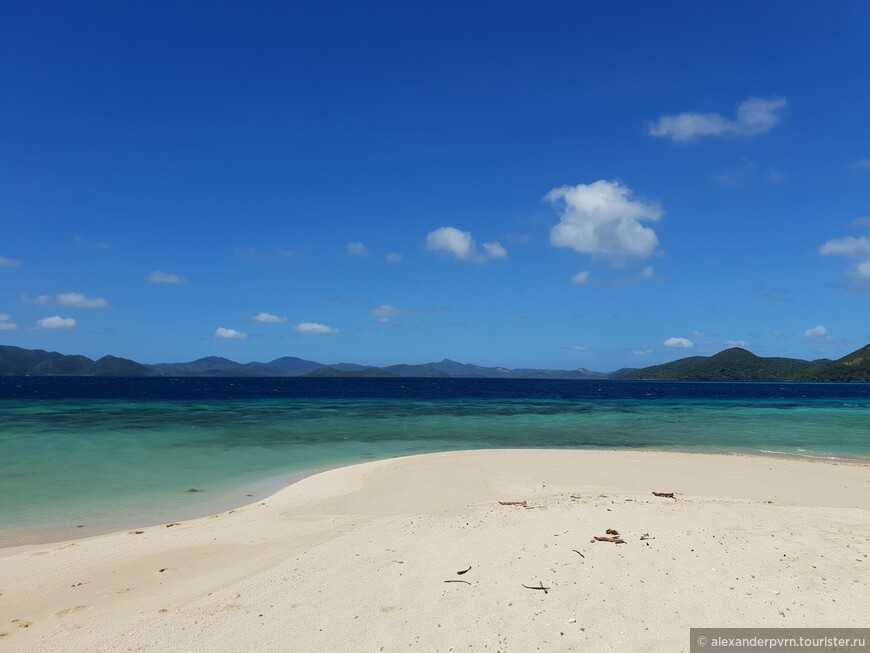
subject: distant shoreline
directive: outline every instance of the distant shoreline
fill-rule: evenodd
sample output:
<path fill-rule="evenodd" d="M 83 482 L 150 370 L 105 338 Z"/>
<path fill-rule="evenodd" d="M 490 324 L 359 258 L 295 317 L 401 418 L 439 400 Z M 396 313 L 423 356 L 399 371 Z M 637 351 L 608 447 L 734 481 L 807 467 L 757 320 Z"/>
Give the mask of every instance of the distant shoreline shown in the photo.
<path fill-rule="evenodd" d="M 586 368 L 562 369 L 487 367 L 445 359 L 435 362 L 378 366 L 349 363 L 326 364 L 287 355 L 268 362 L 239 363 L 226 358 L 211 356 L 183 363 L 142 364 L 132 360 L 109 355 L 96 360 L 83 356 L 0 345 L 0 376 L 185 377 L 283 378 L 288 377 L 343 378 L 481 378 L 512 379 L 700 381 L 821 382 L 870 382 L 870 344 L 835 360 L 824 359 L 812 360 L 778 357 L 760 357 L 741 347 L 729 347 L 712 356 L 692 356 L 665 363 L 642 368 L 621 368 L 611 372 L 598 372 Z"/>

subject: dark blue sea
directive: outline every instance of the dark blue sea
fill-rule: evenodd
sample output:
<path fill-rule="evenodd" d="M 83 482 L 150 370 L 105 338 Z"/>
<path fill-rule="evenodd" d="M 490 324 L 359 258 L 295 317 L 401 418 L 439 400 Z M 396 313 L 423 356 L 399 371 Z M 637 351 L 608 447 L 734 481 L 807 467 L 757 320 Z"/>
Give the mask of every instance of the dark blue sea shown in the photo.
<path fill-rule="evenodd" d="M 870 384 L 715 383 L 483 379 L 309 378 L 184 378 L 0 377 L 0 545 L 79 535 L 206 514 L 251 501 L 313 471 L 373 459 L 446 450 L 493 448 L 629 448 L 798 456 L 843 461 L 870 460 Z"/>

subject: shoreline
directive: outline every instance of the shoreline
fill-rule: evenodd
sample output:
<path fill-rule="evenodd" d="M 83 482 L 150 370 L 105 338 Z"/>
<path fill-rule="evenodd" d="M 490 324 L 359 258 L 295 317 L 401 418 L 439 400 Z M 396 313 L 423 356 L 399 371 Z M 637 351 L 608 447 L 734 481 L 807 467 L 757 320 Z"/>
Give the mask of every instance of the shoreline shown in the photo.
<path fill-rule="evenodd" d="M 870 466 L 761 457 L 634 450 L 615 451 L 516 449 L 433 453 L 361 463 L 308 476 L 264 500 L 209 517 L 51 544 L 0 549 L 0 651 L 252 650 L 283 650 L 291 637 L 297 650 L 478 650 L 683 650 L 691 626 L 864 626 L 867 612 L 860 598 L 870 592 Z M 625 544 L 593 541 L 607 529 L 618 530 Z M 526 589 L 540 584 L 550 588 L 546 594 Z M 652 492 L 676 492 L 674 498 L 653 496 Z"/>
<path fill-rule="evenodd" d="M 540 451 L 536 448 L 522 449 L 481 449 L 437 451 L 384 458 L 369 459 L 333 466 L 293 471 L 246 483 L 229 490 L 223 490 L 224 497 L 198 507 L 175 511 L 165 510 L 158 511 L 150 518 L 139 520 L 112 521 L 92 527 L 84 526 L 82 531 L 78 532 L 70 526 L 57 531 L 48 527 L 34 530 L 6 531 L 23 533 L 18 537 L 0 540 L 0 555 L 6 549 L 40 546 L 75 541 L 117 533 L 130 529 L 151 528 L 168 522 L 200 520 L 213 517 L 231 510 L 235 511 L 269 499 L 302 480 L 326 472 L 369 463 L 403 459 L 421 456 L 482 451 Z M 690 449 L 622 448 L 589 448 L 543 449 L 547 451 L 596 451 L 618 453 L 658 453 L 697 456 L 714 456 L 785 460 L 833 465 L 841 465 L 870 467 L 870 457 L 842 457 L 759 450 L 755 451 L 715 451 Z M 244 501 L 238 496 L 244 492 Z M 236 496 L 235 501 L 230 495 Z"/>

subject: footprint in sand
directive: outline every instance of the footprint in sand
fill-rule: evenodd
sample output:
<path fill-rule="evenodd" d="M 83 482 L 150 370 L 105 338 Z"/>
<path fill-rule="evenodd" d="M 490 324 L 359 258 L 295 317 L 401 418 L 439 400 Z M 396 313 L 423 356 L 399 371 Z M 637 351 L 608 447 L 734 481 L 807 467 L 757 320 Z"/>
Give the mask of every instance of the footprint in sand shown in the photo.
<path fill-rule="evenodd" d="M 17 625 L 19 627 L 23 628 L 27 628 L 34 624 L 32 622 L 20 619 L 14 619 L 13 618 L 12 623 Z"/>
<path fill-rule="evenodd" d="M 71 615 L 82 611 L 91 609 L 91 606 L 83 605 L 79 605 L 62 610 L 55 613 L 56 617 L 63 617 Z"/>

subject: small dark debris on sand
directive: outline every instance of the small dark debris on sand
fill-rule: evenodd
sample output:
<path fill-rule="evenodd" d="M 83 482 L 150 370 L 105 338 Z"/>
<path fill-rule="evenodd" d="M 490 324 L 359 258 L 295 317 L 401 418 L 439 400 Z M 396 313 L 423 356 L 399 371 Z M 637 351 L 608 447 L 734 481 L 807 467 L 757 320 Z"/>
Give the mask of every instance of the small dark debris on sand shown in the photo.
<path fill-rule="evenodd" d="M 444 581 L 446 583 L 463 583 L 471 585 L 472 584 L 468 581 L 460 579 L 449 579 Z"/>
<path fill-rule="evenodd" d="M 608 542 L 618 544 L 625 544 L 625 540 L 618 536 L 593 536 L 593 541 Z"/>
<path fill-rule="evenodd" d="M 539 581 L 539 586 L 528 586 L 524 584 L 521 586 L 527 589 L 534 590 L 536 590 L 543 591 L 546 595 L 551 588 L 549 587 L 545 587 L 541 581 Z"/>
<path fill-rule="evenodd" d="M 654 496 L 666 498 L 670 498 L 675 499 L 675 493 L 673 492 L 657 492 L 653 491 L 652 493 Z"/>
<path fill-rule="evenodd" d="M 467 568 L 462 570 L 456 571 L 457 575 L 462 575 L 468 572 L 472 569 L 472 565 Z"/>
<path fill-rule="evenodd" d="M 499 501 L 498 504 L 505 506 L 512 506 L 516 505 L 526 507 L 528 502 L 525 500 L 520 501 Z"/>
<path fill-rule="evenodd" d="M 182 524 L 179 522 L 175 523 L 170 523 L 165 526 L 168 528 L 173 527 Z"/>

